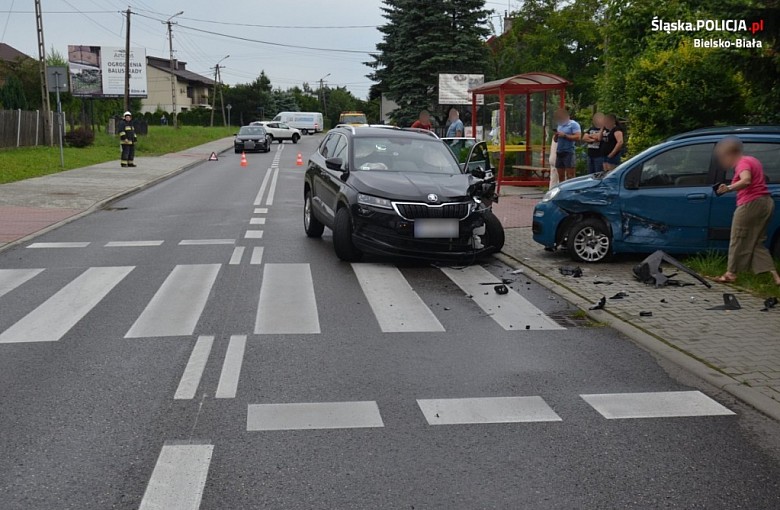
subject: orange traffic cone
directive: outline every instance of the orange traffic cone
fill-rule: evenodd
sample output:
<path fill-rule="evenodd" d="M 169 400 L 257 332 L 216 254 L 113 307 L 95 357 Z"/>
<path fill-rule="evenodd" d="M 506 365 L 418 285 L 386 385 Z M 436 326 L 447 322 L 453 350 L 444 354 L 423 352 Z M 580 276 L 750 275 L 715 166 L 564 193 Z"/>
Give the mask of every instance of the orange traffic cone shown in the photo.
<path fill-rule="evenodd" d="M 248 165 L 248 163 L 246 157 L 245 152 L 242 152 L 241 155 L 240 167 L 247 167 Z"/>
<path fill-rule="evenodd" d="M 304 164 L 302 157 L 302 155 L 300 152 L 297 154 L 297 158 L 296 165 L 299 166 L 303 166 Z"/>

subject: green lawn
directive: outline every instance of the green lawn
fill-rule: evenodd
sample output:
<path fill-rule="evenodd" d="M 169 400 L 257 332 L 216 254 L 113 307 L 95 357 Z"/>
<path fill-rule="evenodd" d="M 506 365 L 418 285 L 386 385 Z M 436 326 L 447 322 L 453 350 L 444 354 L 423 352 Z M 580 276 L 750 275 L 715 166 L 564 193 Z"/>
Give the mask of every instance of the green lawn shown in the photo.
<path fill-rule="evenodd" d="M 234 133 L 236 128 L 216 127 L 212 128 L 184 126 L 177 130 L 171 127 L 149 126 L 149 135 L 140 137 L 136 150 L 136 156 L 156 156 L 179 151 L 211 141 L 230 136 Z M 0 184 L 60 172 L 59 147 L 54 147 L 28 147 L 0 149 Z M 96 134 L 95 145 L 85 148 L 64 148 L 65 169 L 73 169 L 113 160 L 119 160 L 120 152 L 118 139 L 101 132 Z"/>
<path fill-rule="evenodd" d="M 751 273 L 740 273 L 735 286 L 745 290 L 759 297 L 765 298 L 772 296 L 780 298 L 780 287 L 774 284 L 772 277 L 768 274 L 758 275 Z M 708 277 L 716 277 L 725 273 L 727 264 L 727 255 L 724 253 L 710 252 L 689 257 L 685 260 L 685 264 L 701 274 Z M 776 267 L 780 270 L 780 261 L 775 260 Z"/>

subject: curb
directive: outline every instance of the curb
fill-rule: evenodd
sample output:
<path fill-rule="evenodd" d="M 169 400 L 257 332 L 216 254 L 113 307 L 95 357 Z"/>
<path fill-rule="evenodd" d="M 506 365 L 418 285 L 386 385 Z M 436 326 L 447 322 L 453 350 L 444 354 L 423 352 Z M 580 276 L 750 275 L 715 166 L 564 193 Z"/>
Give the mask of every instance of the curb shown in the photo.
<path fill-rule="evenodd" d="M 588 310 L 592 303 L 524 262 L 504 252 L 495 255 L 498 260 L 512 267 L 522 266 L 533 271 L 523 274 L 538 284 L 559 295 L 585 312 L 591 319 L 605 324 L 622 334 L 642 348 L 674 364 L 715 387 L 728 393 L 776 421 L 780 421 L 780 403 L 763 394 L 754 388 L 745 385 L 728 375 L 708 365 L 684 351 L 677 348 L 660 337 L 656 336 L 613 314 L 608 310 Z"/>
<path fill-rule="evenodd" d="M 182 173 L 206 161 L 208 159 L 193 161 L 175 169 L 168 173 L 155 178 L 137 186 L 122 191 L 102 200 L 98 201 L 88 208 L 82 211 L 48 226 L 28 235 L 0 246 L 0 253 L 14 247 L 27 242 L 63 226 L 71 222 L 76 221 L 95 212 L 103 209 L 114 202 L 144 190 Z M 232 147 L 218 151 L 220 155 L 230 150 Z"/>

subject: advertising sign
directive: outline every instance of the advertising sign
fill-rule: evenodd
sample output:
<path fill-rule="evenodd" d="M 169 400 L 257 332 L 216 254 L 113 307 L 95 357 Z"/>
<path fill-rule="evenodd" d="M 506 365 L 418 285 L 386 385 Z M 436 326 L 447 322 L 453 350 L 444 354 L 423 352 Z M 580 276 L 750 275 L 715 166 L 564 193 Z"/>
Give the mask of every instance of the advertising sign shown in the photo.
<path fill-rule="evenodd" d="M 72 95 L 80 97 L 124 97 L 125 73 L 125 49 L 120 47 L 108 47 L 77 45 L 70 45 L 68 49 L 68 57 L 71 80 Z M 130 96 L 144 98 L 148 96 L 146 65 L 146 56 L 144 48 L 131 48 L 130 59 Z"/>
<path fill-rule="evenodd" d="M 439 105 L 470 105 L 472 102 L 472 98 L 468 90 L 484 83 L 484 75 L 478 74 L 439 74 Z M 477 104 L 481 105 L 484 104 L 484 96 L 480 95 L 477 98 Z"/>

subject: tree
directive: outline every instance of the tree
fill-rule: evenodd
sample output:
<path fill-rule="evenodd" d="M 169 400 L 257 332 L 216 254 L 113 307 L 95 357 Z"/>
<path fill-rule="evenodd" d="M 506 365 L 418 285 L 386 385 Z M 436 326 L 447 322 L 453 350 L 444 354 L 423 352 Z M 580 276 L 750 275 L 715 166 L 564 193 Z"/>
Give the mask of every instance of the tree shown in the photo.
<path fill-rule="evenodd" d="M 384 0 L 383 15 L 387 21 L 380 29 L 384 38 L 377 46 L 377 53 L 367 65 L 375 70 L 367 76 L 379 83 L 379 89 L 400 105 L 392 115 L 396 122 L 406 124 L 415 119 L 422 108 L 433 109 L 437 103 L 438 91 L 438 73 L 484 73 L 487 52 L 483 39 L 488 35 L 487 20 L 489 13 L 485 8 L 485 0 Z"/>
<path fill-rule="evenodd" d="M 6 78 L 6 82 L 0 90 L 0 102 L 3 108 L 12 110 L 16 109 L 20 109 L 24 110 L 28 109 L 28 103 L 24 91 L 22 83 L 16 75 L 12 74 Z"/>
<path fill-rule="evenodd" d="M 694 48 L 692 43 L 684 42 L 674 49 L 660 50 L 647 49 L 636 62 L 626 77 L 626 96 L 632 128 L 631 138 L 632 152 L 646 147 L 672 134 L 712 125 L 740 123 L 744 117 L 745 94 L 746 90 L 744 77 L 740 71 L 723 72 L 723 56 L 717 50 Z"/>

